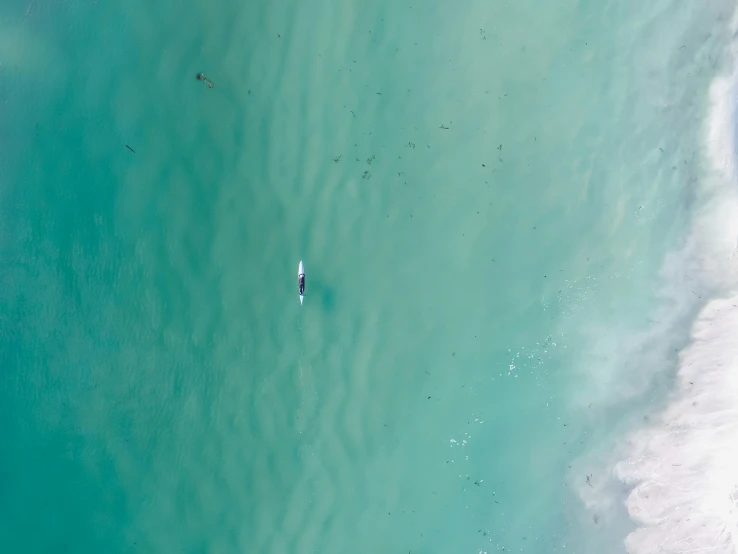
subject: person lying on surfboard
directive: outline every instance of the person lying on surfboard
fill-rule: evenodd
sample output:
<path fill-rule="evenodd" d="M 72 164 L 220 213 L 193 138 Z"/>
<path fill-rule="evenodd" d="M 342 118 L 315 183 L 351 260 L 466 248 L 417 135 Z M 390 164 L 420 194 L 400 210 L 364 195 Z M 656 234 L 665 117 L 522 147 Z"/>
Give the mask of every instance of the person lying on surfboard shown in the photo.
<path fill-rule="evenodd" d="M 202 73 L 198 73 L 195 79 L 204 81 L 208 86 L 210 88 L 214 88 L 214 84 Z"/>
<path fill-rule="evenodd" d="M 299 296 L 300 302 L 302 305 L 304 296 L 305 284 L 305 275 L 304 266 L 302 261 L 300 261 L 298 267 L 298 282 Z"/>

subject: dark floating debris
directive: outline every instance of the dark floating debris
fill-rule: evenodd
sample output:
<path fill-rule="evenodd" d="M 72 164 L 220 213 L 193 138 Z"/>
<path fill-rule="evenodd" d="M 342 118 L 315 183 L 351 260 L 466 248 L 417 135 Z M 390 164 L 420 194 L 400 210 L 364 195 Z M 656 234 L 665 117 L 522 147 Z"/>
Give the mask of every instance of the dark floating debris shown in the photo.
<path fill-rule="evenodd" d="M 196 79 L 199 80 L 203 81 L 207 84 L 209 88 L 214 88 L 214 84 L 202 73 L 198 73 L 196 76 Z"/>
<path fill-rule="evenodd" d="M 130 146 L 126 144 L 127 145 L 125 145 L 127 149 L 128 149 L 132 152 L 135 153 L 135 149 L 134 151 Z"/>

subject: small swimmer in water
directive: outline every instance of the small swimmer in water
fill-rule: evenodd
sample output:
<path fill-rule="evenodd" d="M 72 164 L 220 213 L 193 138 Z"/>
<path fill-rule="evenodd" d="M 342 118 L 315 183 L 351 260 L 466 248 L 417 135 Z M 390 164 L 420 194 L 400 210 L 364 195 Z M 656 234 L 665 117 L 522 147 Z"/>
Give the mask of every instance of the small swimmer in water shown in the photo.
<path fill-rule="evenodd" d="M 198 73 L 195 79 L 204 81 L 208 86 L 210 88 L 214 88 L 214 84 L 202 73 Z"/>

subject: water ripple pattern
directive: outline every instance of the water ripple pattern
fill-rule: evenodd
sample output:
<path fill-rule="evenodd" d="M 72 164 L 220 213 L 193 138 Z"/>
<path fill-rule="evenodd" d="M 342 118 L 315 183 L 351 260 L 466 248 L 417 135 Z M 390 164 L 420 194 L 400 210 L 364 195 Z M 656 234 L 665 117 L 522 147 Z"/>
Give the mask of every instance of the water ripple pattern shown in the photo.
<path fill-rule="evenodd" d="M 571 463 L 588 445 L 592 421 L 580 415 L 597 388 L 578 364 L 588 329 L 603 330 L 620 317 L 643 316 L 663 254 L 677 241 L 691 201 L 687 185 L 699 173 L 698 160 L 680 150 L 680 137 L 694 128 L 695 111 L 681 111 L 679 87 L 663 85 L 664 51 L 674 51 L 657 7 L 593 2 L 470 2 L 260 1 L 87 3 L 23 0 L 0 8 L 1 143 L 0 272 L 0 413 L 9 454 L 0 463 L 0 549 L 4 552 L 295 553 L 560 551 L 572 531 Z M 308 271 L 305 304 L 298 302 L 296 268 L 302 258 Z M 696 54 L 691 51 L 673 54 L 676 65 Z M 706 79 L 709 54 L 698 65 Z M 215 87 L 194 77 L 202 71 Z"/>

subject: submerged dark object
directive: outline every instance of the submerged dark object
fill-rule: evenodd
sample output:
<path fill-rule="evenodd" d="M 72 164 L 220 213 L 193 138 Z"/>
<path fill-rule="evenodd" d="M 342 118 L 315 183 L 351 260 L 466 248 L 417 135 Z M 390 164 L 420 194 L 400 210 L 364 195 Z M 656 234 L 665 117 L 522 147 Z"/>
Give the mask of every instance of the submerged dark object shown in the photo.
<path fill-rule="evenodd" d="M 203 74 L 205 73 L 199 73 L 196 75 L 196 79 L 204 81 L 207 84 L 209 88 L 214 88 L 214 84 Z"/>
<path fill-rule="evenodd" d="M 135 149 L 134 151 L 130 146 L 126 144 L 125 146 L 132 152 L 135 153 Z"/>

